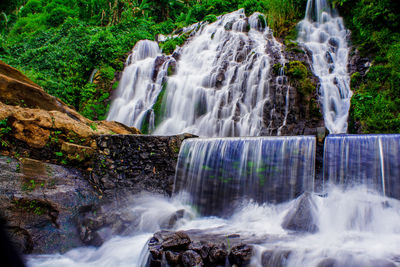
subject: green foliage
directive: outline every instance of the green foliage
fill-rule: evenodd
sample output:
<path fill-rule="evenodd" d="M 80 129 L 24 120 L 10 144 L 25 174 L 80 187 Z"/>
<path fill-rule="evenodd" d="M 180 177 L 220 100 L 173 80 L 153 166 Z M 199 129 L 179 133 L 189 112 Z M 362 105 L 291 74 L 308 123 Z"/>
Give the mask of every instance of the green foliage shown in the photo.
<path fill-rule="evenodd" d="M 217 18 L 214 14 L 210 14 L 206 16 L 205 16 L 203 20 L 206 21 L 210 22 L 211 23 L 215 22 L 217 19 Z"/>
<path fill-rule="evenodd" d="M 400 1 L 382 0 L 375 1 L 371 0 L 335 0 L 331 2 L 339 8 L 340 13 L 345 17 L 346 26 L 352 31 L 352 41 L 357 47 L 363 56 L 369 57 L 372 61 L 372 66 L 367 74 L 363 77 L 358 73 L 354 73 L 351 78 L 351 87 L 354 93 L 351 103 L 350 120 L 349 132 L 382 133 L 398 133 L 400 130 L 400 104 L 399 100 L 400 94 L 400 15 L 398 11 L 400 8 Z"/>
<path fill-rule="evenodd" d="M 303 62 L 297 61 L 291 61 L 286 64 L 284 68 L 286 74 L 289 78 L 290 83 L 294 86 L 301 96 L 309 100 L 313 92 L 315 92 L 316 85 L 311 78 L 312 75 L 307 69 Z M 307 103 L 311 106 L 313 103 Z"/>
<path fill-rule="evenodd" d="M 8 119 L 6 118 L 7 119 L 0 120 L 0 147 L 8 147 L 9 145 L 9 144 L 5 139 L 8 134 L 12 131 L 12 129 L 7 123 Z"/>
<path fill-rule="evenodd" d="M 174 38 L 170 38 L 160 44 L 160 46 L 162 50 L 165 54 L 172 54 L 176 48 L 176 46 L 180 46 L 183 45 L 187 38 L 186 35 L 184 35 Z"/>

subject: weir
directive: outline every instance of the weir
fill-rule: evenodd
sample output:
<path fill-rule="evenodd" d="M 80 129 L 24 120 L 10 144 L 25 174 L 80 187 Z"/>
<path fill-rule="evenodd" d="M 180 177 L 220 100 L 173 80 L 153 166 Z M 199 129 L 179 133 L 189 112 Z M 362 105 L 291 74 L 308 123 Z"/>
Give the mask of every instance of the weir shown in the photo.
<path fill-rule="evenodd" d="M 184 191 L 190 195 L 190 202 L 204 215 L 220 215 L 228 211 L 245 199 L 252 199 L 259 203 L 279 203 L 290 200 L 307 191 L 313 191 L 314 183 L 315 151 L 316 142 L 315 137 L 307 136 L 300 136 L 296 137 L 219 138 L 199 139 L 187 139 L 182 145 L 178 160 L 174 192 L 178 193 Z"/>
<path fill-rule="evenodd" d="M 331 183 L 345 186 L 364 185 L 376 190 L 389 197 L 400 199 L 400 185 L 399 181 L 400 173 L 400 134 L 378 134 L 376 135 L 330 135 L 325 139 L 324 158 L 324 183 Z"/>

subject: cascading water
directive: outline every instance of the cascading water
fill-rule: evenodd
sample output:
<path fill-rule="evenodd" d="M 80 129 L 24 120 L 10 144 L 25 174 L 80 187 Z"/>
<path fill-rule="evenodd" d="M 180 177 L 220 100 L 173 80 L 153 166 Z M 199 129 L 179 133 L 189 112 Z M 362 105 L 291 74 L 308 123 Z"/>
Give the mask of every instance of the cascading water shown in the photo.
<path fill-rule="evenodd" d="M 348 115 L 352 93 L 350 89 L 350 78 L 347 70 L 349 49 L 347 44 L 348 32 L 344 26 L 342 18 L 337 15 L 334 9 L 330 8 L 328 0 L 308 0 L 305 19 L 298 24 L 299 34 L 298 40 L 305 48 L 311 52 L 313 62 L 312 66 L 314 74 L 320 78 L 320 98 L 322 105 L 324 119 L 326 128 L 332 133 L 345 133 L 347 130 L 347 123 Z"/>
<path fill-rule="evenodd" d="M 279 115 L 274 106 L 276 101 L 272 96 L 280 98 L 279 102 L 284 106 L 289 107 L 289 87 L 282 72 L 276 79 L 276 92 L 270 92 L 272 66 L 277 63 L 284 65 L 285 60 L 282 54 L 282 45 L 275 40 L 270 29 L 265 24 L 265 17 L 258 12 L 247 18 L 243 9 L 220 17 L 215 23 L 207 25 L 198 24 L 187 44 L 175 52 L 173 56 L 162 56 L 156 42 L 140 41 L 127 61 L 127 65 L 107 119 L 118 121 L 150 131 L 156 126 L 155 134 L 173 134 L 188 132 L 203 136 L 247 136 L 270 135 L 279 133 L 281 127 L 286 124 L 287 108 Z M 268 106 L 273 106 L 266 116 L 264 110 Z M 175 69 L 175 74 L 167 76 L 169 70 Z M 159 111 L 161 103 L 163 112 Z"/>
<path fill-rule="evenodd" d="M 279 203 L 293 199 L 306 191 L 313 192 L 315 161 L 315 148 L 316 144 L 315 137 L 301 136 L 297 137 L 266 137 L 193 139 L 185 140 L 182 146 L 178 161 L 174 192 L 184 191 L 190 194 L 192 204 L 196 206 L 201 214 L 205 215 L 214 214 L 220 215 L 228 209 L 232 209 L 233 203 L 242 201 L 247 198 L 255 200 L 260 203 Z"/>
<path fill-rule="evenodd" d="M 359 185 L 367 185 L 390 197 L 400 199 L 400 185 L 398 181 L 400 174 L 400 135 L 330 135 L 325 139 L 324 162 L 324 179 L 326 183 L 342 184 L 346 186 Z"/>
<path fill-rule="evenodd" d="M 154 72 L 155 59 L 162 54 L 157 43 L 147 40 L 142 40 L 137 43 L 132 53 L 128 58 L 126 62 L 127 67 L 125 69 L 119 86 L 117 90 L 112 104 L 107 119 L 118 121 L 127 125 L 134 126 L 138 128 L 142 127 L 143 121 L 151 119 L 154 115 L 152 108 L 157 99 L 162 89 L 162 83 L 167 72 L 168 64 L 163 64 L 160 71 Z"/>

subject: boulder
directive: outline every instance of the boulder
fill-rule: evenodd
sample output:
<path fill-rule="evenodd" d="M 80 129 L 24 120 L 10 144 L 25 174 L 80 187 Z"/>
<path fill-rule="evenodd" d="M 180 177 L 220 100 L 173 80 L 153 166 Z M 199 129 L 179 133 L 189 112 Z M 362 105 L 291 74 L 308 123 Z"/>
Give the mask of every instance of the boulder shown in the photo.
<path fill-rule="evenodd" d="M 161 244 L 163 249 L 166 250 L 182 250 L 187 249 L 191 241 L 189 237 L 186 233 L 182 232 L 176 232 L 169 235 L 164 236 Z"/>
<path fill-rule="evenodd" d="M 290 210 L 283 220 L 282 227 L 285 229 L 303 232 L 307 232 L 314 233 L 318 231 L 318 225 L 316 221 L 316 210 L 317 208 L 311 194 L 306 192 L 298 198 L 295 205 L 292 210 Z"/>
<path fill-rule="evenodd" d="M 244 244 L 239 244 L 241 245 L 233 246 L 229 254 L 229 261 L 232 265 L 235 264 L 238 266 L 247 266 L 249 263 L 253 254 L 253 249 L 251 246 Z"/>
<path fill-rule="evenodd" d="M 192 250 L 186 250 L 182 255 L 182 260 L 183 266 L 188 267 L 196 266 L 197 267 L 203 266 L 203 262 L 201 257 L 199 254 Z"/>
<path fill-rule="evenodd" d="M 17 248 L 23 253 L 49 253 L 64 252 L 74 247 L 84 245 L 76 229 L 76 220 L 81 206 L 93 205 L 99 201 L 99 197 L 86 179 L 84 174 L 78 170 L 46 163 L 28 158 L 24 158 L 20 161 L 10 158 L 0 156 L 0 211 L 0 216 L 6 219 L 8 231 Z"/>

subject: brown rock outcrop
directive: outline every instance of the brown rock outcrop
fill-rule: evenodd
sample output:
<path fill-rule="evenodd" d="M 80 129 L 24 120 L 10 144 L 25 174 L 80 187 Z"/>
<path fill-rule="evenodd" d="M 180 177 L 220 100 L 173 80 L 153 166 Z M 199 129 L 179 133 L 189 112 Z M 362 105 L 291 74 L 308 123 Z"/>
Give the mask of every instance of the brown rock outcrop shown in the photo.
<path fill-rule="evenodd" d="M 140 134 L 140 131 L 135 128 L 126 126 L 118 122 L 102 121 L 92 121 L 84 117 L 55 97 L 48 94 L 41 88 L 20 72 L 0 61 L 0 121 L 7 120 L 7 126 L 11 128 L 7 135 L 2 138 L 15 139 L 24 142 L 30 147 L 37 149 L 41 149 L 51 142 L 56 143 L 61 146 L 64 141 L 71 142 L 86 146 L 92 146 L 94 136 L 105 134 Z"/>

